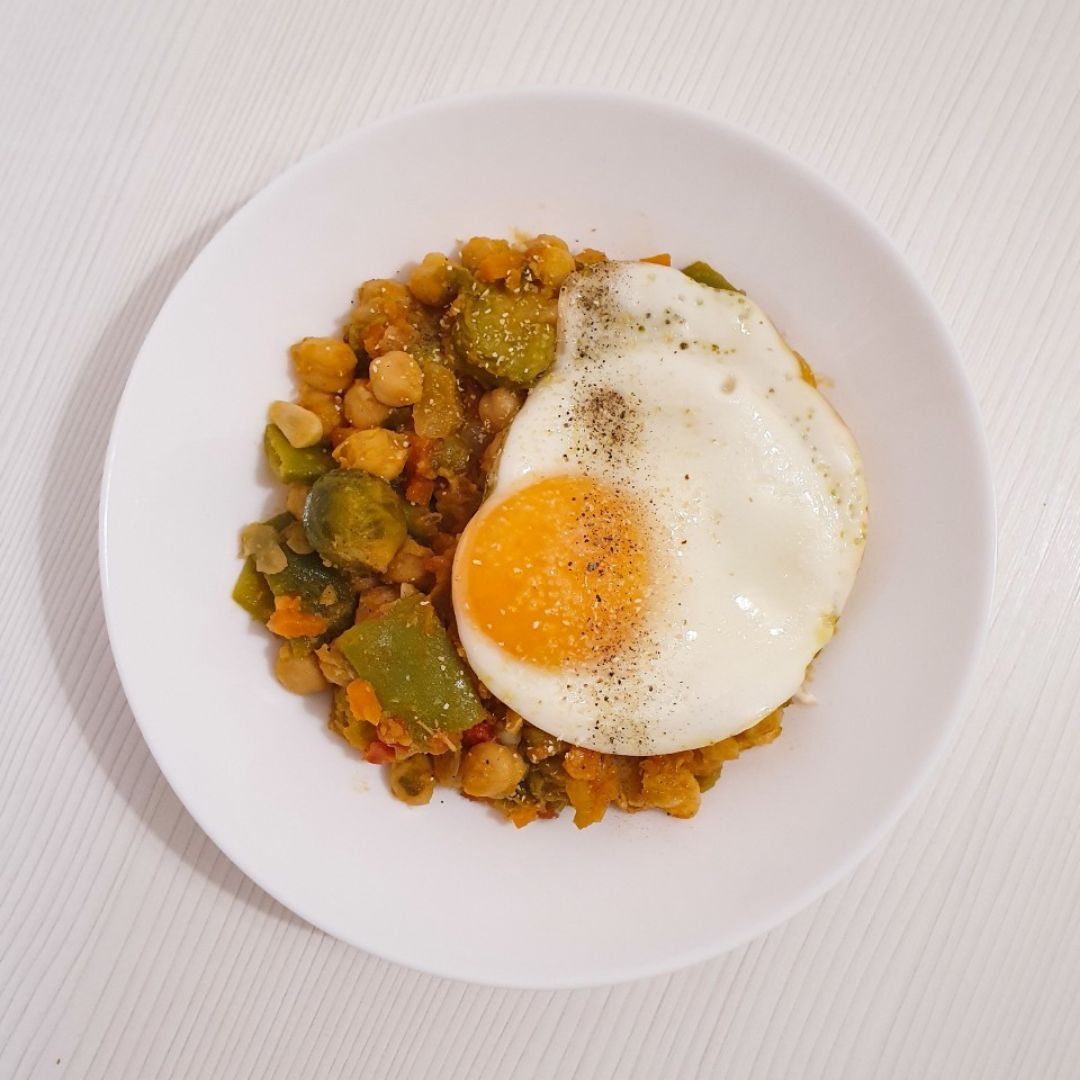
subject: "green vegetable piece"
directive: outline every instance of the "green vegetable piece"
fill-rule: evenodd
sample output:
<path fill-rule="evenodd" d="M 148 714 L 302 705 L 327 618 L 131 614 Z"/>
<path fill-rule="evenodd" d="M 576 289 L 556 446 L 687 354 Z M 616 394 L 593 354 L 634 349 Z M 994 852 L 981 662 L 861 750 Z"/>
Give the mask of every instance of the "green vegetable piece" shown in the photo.
<path fill-rule="evenodd" d="M 399 600 L 344 632 L 335 643 L 360 677 L 371 683 L 385 712 L 404 721 L 415 741 L 422 742 L 435 732 L 464 730 L 483 720 L 487 715 L 447 632 L 429 601 L 419 593 Z"/>
<path fill-rule="evenodd" d="M 289 511 L 283 511 L 262 523 L 273 528 L 279 535 L 291 524 L 296 520 Z"/>
<path fill-rule="evenodd" d="M 332 567 L 326 566 L 315 553 L 299 554 L 283 543 L 282 549 L 289 563 L 280 573 L 265 575 L 266 584 L 274 596 L 300 596 L 303 611 L 322 616 L 328 621 L 328 627 L 322 638 L 329 638 L 341 632 L 352 620 L 356 605 L 356 599 L 344 575 Z"/>
<path fill-rule="evenodd" d="M 696 261 L 682 269 L 682 273 L 699 283 L 715 289 L 736 292 L 744 292 L 735 287 L 725 276 L 704 261 Z"/>
<path fill-rule="evenodd" d="M 304 524 L 309 539 L 323 560 L 343 569 L 385 571 L 406 537 L 406 521 L 401 499 L 386 481 L 359 470 L 335 470 L 319 478 L 312 487 L 305 507 Z"/>
<path fill-rule="evenodd" d="M 335 686 L 332 693 L 331 706 L 329 717 L 329 727 L 353 747 L 362 752 L 377 738 L 377 731 L 373 724 L 355 717 L 348 702 L 345 687 Z"/>
<path fill-rule="evenodd" d="M 556 329 L 538 295 L 526 289 L 514 294 L 500 286 L 487 285 L 472 280 L 459 294 L 454 306 L 455 314 L 451 327 L 450 336 L 460 368 L 487 386 L 529 387 L 550 367 L 555 358 Z"/>
<path fill-rule="evenodd" d="M 470 457 L 470 449 L 463 439 L 457 436 L 451 436 L 439 442 L 432 455 L 432 464 L 438 474 L 443 475 L 465 472 L 468 466 Z"/>
<path fill-rule="evenodd" d="M 264 576 L 256 570 L 253 558 L 249 557 L 245 560 L 232 592 L 232 599 L 255 620 L 264 623 L 270 618 L 274 611 L 274 595 Z"/>
<path fill-rule="evenodd" d="M 464 416 L 456 379 L 452 370 L 432 358 L 419 360 L 423 375 L 423 388 L 421 400 L 413 406 L 413 425 L 417 434 L 426 438 L 445 438 L 460 429 Z"/>
<path fill-rule="evenodd" d="M 276 425 L 271 424 L 266 427 L 264 435 L 264 446 L 268 463 L 275 476 L 284 483 L 309 483 L 334 468 L 335 463 L 328 448 L 322 445 L 301 449 L 294 448 Z"/>
<path fill-rule="evenodd" d="M 441 515 L 428 509 L 428 506 L 417 506 L 405 502 L 404 507 L 408 533 L 413 538 L 424 543 L 430 542 L 438 534 Z"/>

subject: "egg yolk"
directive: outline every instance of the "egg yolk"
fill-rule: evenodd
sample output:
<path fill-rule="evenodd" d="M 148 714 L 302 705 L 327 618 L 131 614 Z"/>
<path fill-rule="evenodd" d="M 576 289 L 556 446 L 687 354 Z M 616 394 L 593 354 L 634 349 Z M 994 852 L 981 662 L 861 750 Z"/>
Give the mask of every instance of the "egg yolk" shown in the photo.
<path fill-rule="evenodd" d="M 526 662 L 551 667 L 593 662 L 614 656 L 641 622 L 648 567 L 640 528 L 641 510 L 633 500 L 585 476 L 560 476 L 538 481 L 481 510 L 466 529 L 457 552 L 454 575 L 454 599 L 458 612 L 510 654 Z"/>

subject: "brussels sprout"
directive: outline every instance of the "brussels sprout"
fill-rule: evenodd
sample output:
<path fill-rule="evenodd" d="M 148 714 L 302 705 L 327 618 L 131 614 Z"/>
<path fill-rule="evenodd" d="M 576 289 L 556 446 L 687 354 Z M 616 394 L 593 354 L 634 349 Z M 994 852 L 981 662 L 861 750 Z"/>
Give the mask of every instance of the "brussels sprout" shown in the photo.
<path fill-rule="evenodd" d="M 360 677 L 371 683 L 385 712 L 403 721 L 418 745 L 437 731 L 456 731 L 472 727 L 487 715 L 446 630 L 429 601 L 418 593 L 398 600 L 344 632 L 335 643 Z"/>
<path fill-rule="evenodd" d="M 284 483 L 309 483 L 335 467 L 329 448 L 322 444 L 301 449 L 293 447 L 279 428 L 273 424 L 266 426 L 264 434 L 264 448 L 269 466 L 277 478 Z"/>
<path fill-rule="evenodd" d="M 310 541 L 324 561 L 345 569 L 385 571 L 404 540 L 407 532 L 404 510 L 400 498 L 385 481 L 359 470 L 337 470 L 320 477 L 311 488 L 305 508 L 304 523 Z"/>
<path fill-rule="evenodd" d="M 682 269 L 682 273 L 700 284 L 716 289 L 735 292 L 742 292 L 727 280 L 725 276 L 704 261 L 696 261 Z"/>
<path fill-rule="evenodd" d="M 549 317 L 545 304 L 535 292 L 525 290 L 513 293 L 498 285 L 487 285 L 471 280 L 460 292 L 452 310 L 454 314 L 450 335 L 460 368 L 487 386 L 529 387 L 554 362 L 556 343 L 556 327 Z"/>

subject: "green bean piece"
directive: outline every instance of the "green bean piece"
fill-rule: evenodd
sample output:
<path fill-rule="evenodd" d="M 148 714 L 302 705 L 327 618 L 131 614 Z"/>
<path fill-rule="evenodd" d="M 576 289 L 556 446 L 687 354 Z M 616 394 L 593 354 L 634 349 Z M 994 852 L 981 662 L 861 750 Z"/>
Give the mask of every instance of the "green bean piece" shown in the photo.
<path fill-rule="evenodd" d="M 264 576 L 255 567 L 254 558 L 248 557 L 245 561 L 232 591 L 232 599 L 255 620 L 264 623 L 270 618 L 274 611 L 274 595 Z"/>
<path fill-rule="evenodd" d="M 282 483 L 310 483 L 336 466 L 328 448 L 322 444 L 302 449 L 294 448 L 276 425 L 271 424 L 266 427 L 264 435 L 264 447 L 270 469 Z"/>

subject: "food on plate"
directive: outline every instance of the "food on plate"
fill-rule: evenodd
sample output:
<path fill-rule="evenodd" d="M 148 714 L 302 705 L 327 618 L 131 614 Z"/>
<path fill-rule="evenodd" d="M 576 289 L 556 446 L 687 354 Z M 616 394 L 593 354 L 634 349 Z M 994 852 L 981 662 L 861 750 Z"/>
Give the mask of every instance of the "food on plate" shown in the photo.
<path fill-rule="evenodd" d="M 519 826 L 572 807 L 579 827 L 601 820 L 609 806 L 691 817 L 726 761 L 779 735 L 783 708 L 799 693 L 814 658 L 831 637 L 856 577 L 866 536 L 867 502 L 860 455 L 851 433 L 821 394 L 808 363 L 791 350 L 759 307 L 706 262 L 675 270 L 666 256 L 623 262 L 542 235 L 517 243 L 475 236 L 453 257 L 429 253 L 402 282 L 380 279 L 364 283 L 341 338 L 306 338 L 292 347 L 297 400 L 271 404 L 264 443 L 270 469 L 287 487 L 284 513 L 243 530 L 236 601 L 282 640 L 275 671 L 285 688 L 304 694 L 330 690 L 329 727 L 370 762 L 387 766 L 391 793 L 408 804 L 426 804 L 440 785 L 493 806 Z"/>

